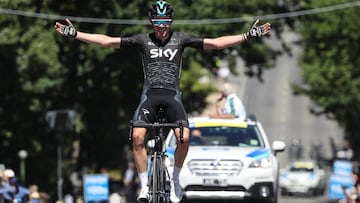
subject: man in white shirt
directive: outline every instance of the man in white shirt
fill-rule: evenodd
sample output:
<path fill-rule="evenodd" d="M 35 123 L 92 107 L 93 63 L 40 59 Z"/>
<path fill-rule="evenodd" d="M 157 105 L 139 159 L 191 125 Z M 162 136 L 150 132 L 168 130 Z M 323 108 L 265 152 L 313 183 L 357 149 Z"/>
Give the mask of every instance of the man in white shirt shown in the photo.
<path fill-rule="evenodd" d="M 233 86 L 229 83 L 224 83 L 221 89 L 221 94 L 219 98 L 217 100 L 217 114 L 222 114 L 233 115 L 234 117 L 239 118 L 245 119 L 246 117 L 246 111 L 244 106 L 240 98 L 235 94 Z M 224 100 L 222 99 L 225 99 L 225 103 L 223 107 L 220 106 L 220 101 Z"/>

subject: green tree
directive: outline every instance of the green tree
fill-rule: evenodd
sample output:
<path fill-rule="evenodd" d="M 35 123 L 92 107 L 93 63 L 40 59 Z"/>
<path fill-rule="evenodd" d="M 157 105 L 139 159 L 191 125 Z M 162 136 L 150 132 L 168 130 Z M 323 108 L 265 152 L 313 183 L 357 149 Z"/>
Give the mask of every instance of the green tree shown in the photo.
<path fill-rule="evenodd" d="M 296 93 L 307 95 L 311 100 L 321 108 L 313 112 L 320 115 L 325 114 L 330 118 L 335 120 L 344 127 L 346 136 L 350 136 L 353 140 L 353 146 L 359 159 L 359 152 L 358 147 L 360 144 L 360 127 L 357 122 L 360 118 L 360 60 L 358 56 L 360 51 L 358 27 L 360 26 L 360 22 L 356 21 L 358 14 L 358 8 L 354 7 L 345 9 L 305 16 L 299 18 L 299 31 L 302 35 L 303 54 L 300 63 L 303 68 L 302 77 L 304 84 L 300 85 L 294 85 L 294 89 Z M 319 1 L 301 1 L 302 9 L 307 9 L 323 7 L 350 2 L 346 0 L 321 0 Z"/>
<path fill-rule="evenodd" d="M 0 59 L 1 63 L 0 74 L 0 159 L 10 168 L 18 169 L 17 151 L 24 148 L 30 153 L 27 162 L 27 183 L 36 183 L 48 191 L 56 191 L 56 147 L 58 143 L 54 132 L 49 131 L 45 118 L 47 111 L 57 109 L 74 109 L 76 113 L 75 131 L 65 135 L 63 140 L 64 152 L 64 175 L 65 181 L 71 171 L 87 167 L 94 171 L 103 167 L 114 169 L 125 167 L 123 149 L 128 143 L 128 124 L 138 103 L 142 85 L 142 73 L 140 57 L 135 49 L 113 49 L 99 47 L 63 37 L 53 29 L 55 19 L 40 18 L 0 13 Z M 205 52 L 188 48 L 184 53 L 182 87 L 184 94 L 184 103 L 189 112 L 200 112 L 206 106 L 205 97 L 217 87 L 201 82 L 197 80 L 206 74 L 206 70 L 212 67 L 214 56 L 225 57 L 232 51 L 237 51 L 238 56 L 244 57 L 250 73 L 254 67 L 270 68 L 275 54 L 258 39 L 250 43 L 222 51 Z M 147 19 L 146 13 L 151 2 L 143 0 L 119 1 L 104 1 L 90 0 L 68 1 L 1 0 L 0 8 L 12 9 L 38 13 L 111 19 Z M 252 16 L 279 10 L 273 0 L 261 1 L 228 1 L 204 0 L 202 1 L 173 1 L 177 19 L 227 18 Z M 174 23 L 174 29 L 188 32 L 194 35 L 208 37 L 241 33 L 249 29 L 251 22 L 232 24 L 181 25 Z M 120 25 L 77 22 L 75 17 L 72 21 L 78 30 L 124 36 L 140 32 L 151 32 L 151 25 Z M 80 143 L 80 153 L 74 155 L 74 148 L 79 149 L 73 143 Z"/>

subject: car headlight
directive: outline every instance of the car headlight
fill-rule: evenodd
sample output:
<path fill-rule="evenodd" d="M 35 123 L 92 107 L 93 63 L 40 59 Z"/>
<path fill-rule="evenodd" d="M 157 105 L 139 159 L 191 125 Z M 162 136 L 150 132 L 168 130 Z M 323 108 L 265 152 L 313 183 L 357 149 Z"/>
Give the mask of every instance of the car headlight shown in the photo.
<path fill-rule="evenodd" d="M 272 161 L 271 157 L 265 157 L 267 158 L 259 159 L 252 161 L 252 162 L 249 167 L 252 168 L 268 168 L 272 167 L 273 164 Z"/>

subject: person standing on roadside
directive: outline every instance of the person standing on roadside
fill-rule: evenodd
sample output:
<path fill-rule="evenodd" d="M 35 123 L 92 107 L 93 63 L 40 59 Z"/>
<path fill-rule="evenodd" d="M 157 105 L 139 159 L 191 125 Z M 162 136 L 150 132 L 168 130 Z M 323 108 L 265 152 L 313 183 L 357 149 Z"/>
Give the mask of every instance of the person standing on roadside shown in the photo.
<path fill-rule="evenodd" d="M 228 83 L 224 83 L 220 91 L 221 95 L 218 97 L 216 106 L 217 110 L 217 114 L 220 114 L 231 115 L 237 118 L 245 119 L 246 117 L 246 111 L 242 101 L 241 100 L 236 94 L 234 91 L 234 88 L 232 84 Z M 221 106 L 220 103 L 225 98 L 225 102 L 224 106 Z"/>

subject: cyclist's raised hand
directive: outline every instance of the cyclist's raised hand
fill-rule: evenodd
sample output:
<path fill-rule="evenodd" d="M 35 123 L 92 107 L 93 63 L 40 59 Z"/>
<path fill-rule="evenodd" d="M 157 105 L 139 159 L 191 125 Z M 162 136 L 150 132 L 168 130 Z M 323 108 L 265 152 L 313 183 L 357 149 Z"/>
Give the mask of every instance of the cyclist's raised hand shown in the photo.
<path fill-rule="evenodd" d="M 263 36 L 269 33 L 271 29 L 271 27 L 270 23 L 266 23 L 260 26 L 257 26 L 258 22 L 259 24 L 259 19 L 257 19 L 253 24 L 249 31 L 246 34 L 247 39 L 258 38 Z"/>
<path fill-rule="evenodd" d="M 56 22 L 55 27 L 56 31 L 57 31 L 63 35 L 63 36 L 70 37 L 74 37 L 72 38 L 76 37 L 77 33 L 76 29 L 75 28 L 71 22 L 67 17 L 66 20 L 66 21 L 68 25 L 65 25 L 58 22 Z"/>

